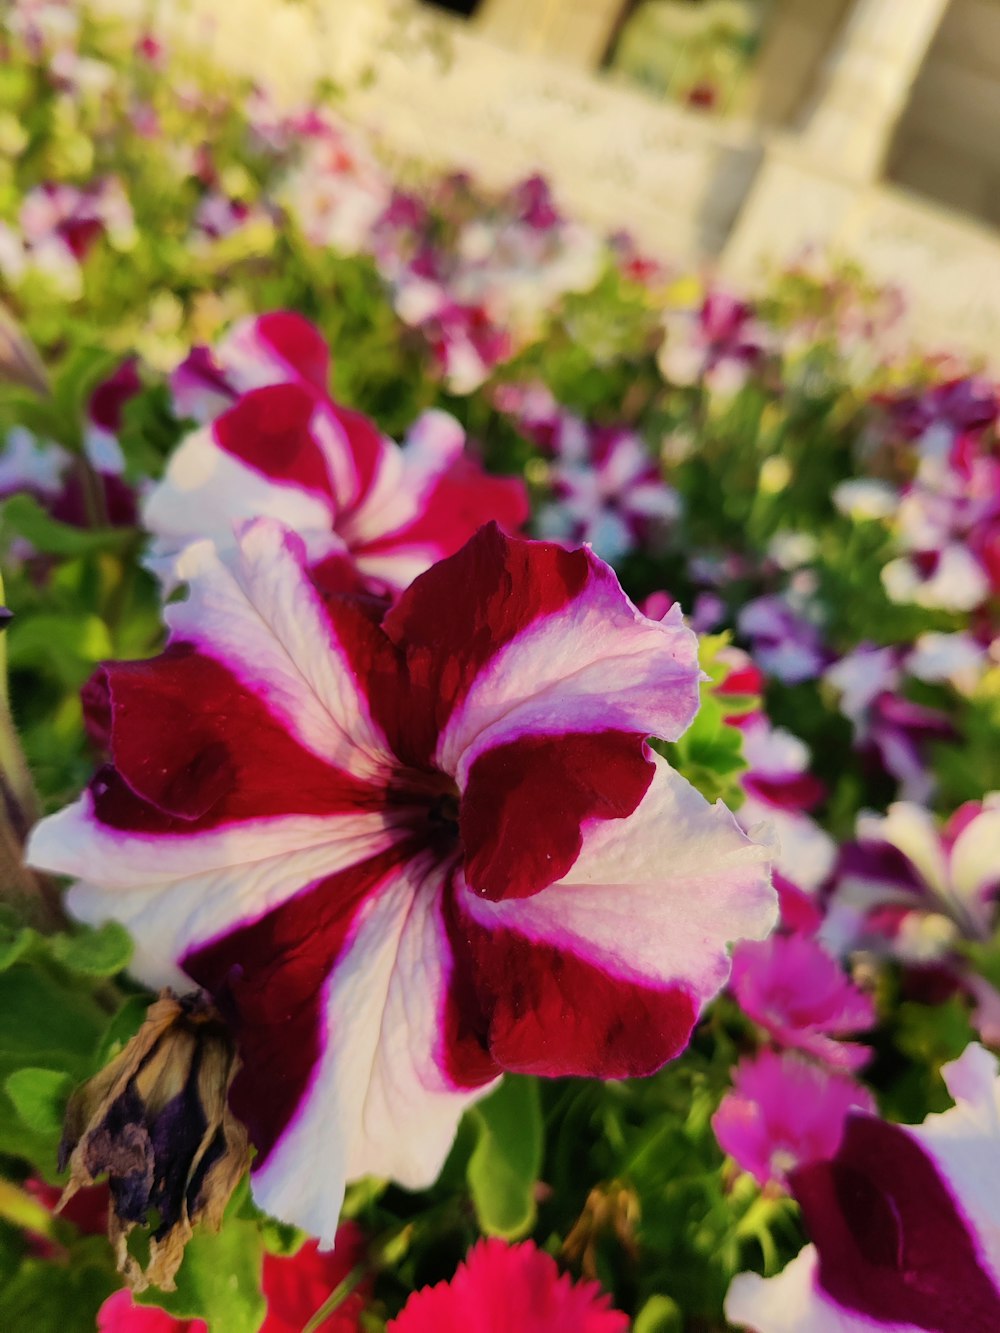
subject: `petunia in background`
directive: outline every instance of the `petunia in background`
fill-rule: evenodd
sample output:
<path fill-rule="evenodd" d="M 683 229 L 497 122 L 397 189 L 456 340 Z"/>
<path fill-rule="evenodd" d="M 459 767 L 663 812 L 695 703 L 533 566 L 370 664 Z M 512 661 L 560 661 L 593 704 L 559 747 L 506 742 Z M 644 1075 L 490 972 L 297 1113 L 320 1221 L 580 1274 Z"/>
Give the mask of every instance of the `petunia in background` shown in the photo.
<path fill-rule="evenodd" d="M 188 541 L 205 536 L 229 546 L 237 523 L 256 516 L 271 516 L 288 524 L 304 538 L 311 563 L 337 584 L 363 581 L 372 591 L 399 590 L 439 558 L 454 552 L 489 518 L 515 531 L 527 517 L 526 494 L 519 479 L 486 476 L 466 450 L 464 433 L 456 420 L 440 410 L 428 411 L 415 422 L 402 448 L 385 438 L 370 419 L 333 401 L 326 393 L 330 356 L 317 331 L 297 316 L 282 312 L 240 325 L 227 336 L 215 357 L 203 350 L 180 366 L 174 376 L 174 394 L 183 412 L 209 421 L 183 441 L 144 505 L 144 524 L 155 537 L 149 559 L 170 584 L 174 558 Z"/>
<path fill-rule="evenodd" d="M 790 1172 L 789 1183 L 812 1241 L 776 1278 L 742 1274 L 732 1282 L 725 1313 L 732 1323 L 759 1333 L 867 1333 L 884 1328 L 903 1333 L 932 1329 L 989 1333 L 1000 1324 L 1000 1250 L 997 1201 L 1000 1196 L 1000 1087 L 995 1056 L 974 1044 L 942 1071 L 956 1106 L 915 1126 L 890 1124 L 862 1111 L 851 1112 L 839 1148 L 830 1159 L 803 1164 Z"/>
<path fill-rule="evenodd" d="M 190 597 L 166 608 L 170 645 L 152 662 L 107 664 L 89 695 L 90 715 L 108 740 L 109 760 L 79 802 L 36 826 L 28 851 L 32 863 L 80 879 L 68 901 L 82 921 L 121 920 L 136 939 L 135 973 L 149 984 L 203 985 L 232 1023 L 244 1061 L 231 1098 L 256 1147 L 255 1194 L 263 1207 L 329 1241 L 334 1236 L 345 1180 L 373 1172 L 413 1188 L 431 1183 L 441 1166 L 462 1110 L 503 1072 L 619 1078 L 650 1073 L 683 1050 L 702 1005 L 726 982 L 728 940 L 764 937 L 775 919 L 766 848 L 744 835 L 723 805 L 713 807 L 646 746 L 647 735 L 677 739 L 697 710 L 696 640 L 675 612 L 659 623 L 642 618 L 593 554 L 507 538 L 493 525 L 416 580 L 379 625 L 367 601 L 317 588 L 302 541 L 273 521 L 253 521 L 225 559 L 208 542 L 191 546 L 177 566 Z"/>

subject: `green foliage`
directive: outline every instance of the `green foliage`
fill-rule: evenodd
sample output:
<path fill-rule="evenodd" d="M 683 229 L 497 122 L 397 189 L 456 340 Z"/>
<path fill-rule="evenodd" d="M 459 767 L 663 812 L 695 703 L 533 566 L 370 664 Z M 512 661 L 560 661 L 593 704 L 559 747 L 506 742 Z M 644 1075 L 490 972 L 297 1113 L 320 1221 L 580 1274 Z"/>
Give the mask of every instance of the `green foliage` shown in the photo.
<path fill-rule="evenodd" d="M 496 1090 L 469 1113 L 480 1134 L 468 1162 L 467 1179 L 480 1228 L 486 1234 L 515 1239 L 527 1234 L 533 1226 L 536 1213 L 535 1191 L 541 1162 L 543 1131 L 538 1085 L 535 1079 L 507 1075 Z"/>
<path fill-rule="evenodd" d="M 654 742 L 654 746 L 710 801 L 722 800 L 733 809 L 739 808 L 743 798 L 738 775 L 748 768 L 742 752 L 742 732 L 727 720 L 751 709 L 756 701 L 744 696 L 719 696 L 717 691 L 728 673 L 728 668 L 717 659 L 718 650 L 729 640 L 727 635 L 701 638 L 699 645 L 699 661 L 709 679 L 701 684 L 700 706 L 692 724 L 677 742 L 669 743 Z"/>
<path fill-rule="evenodd" d="M 138 1303 L 160 1306 L 178 1318 L 202 1317 L 213 1333 L 256 1333 L 267 1309 L 261 1291 L 261 1269 L 264 1247 L 261 1231 L 255 1220 L 243 1220 L 239 1215 L 243 1202 L 239 1189 L 230 1204 L 221 1229 L 215 1234 L 199 1228 L 185 1252 L 184 1260 L 176 1277 L 176 1291 L 149 1290 L 136 1298 Z"/>

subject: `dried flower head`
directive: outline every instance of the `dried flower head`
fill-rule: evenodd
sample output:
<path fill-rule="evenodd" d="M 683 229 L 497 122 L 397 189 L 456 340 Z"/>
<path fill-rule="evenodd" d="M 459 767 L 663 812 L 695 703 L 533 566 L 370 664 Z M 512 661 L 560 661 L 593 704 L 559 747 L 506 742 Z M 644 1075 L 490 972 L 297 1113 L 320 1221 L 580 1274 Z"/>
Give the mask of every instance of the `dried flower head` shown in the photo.
<path fill-rule="evenodd" d="M 219 1014 L 200 992 L 178 998 L 166 989 L 148 1011 L 143 1025 L 119 1055 L 73 1094 L 68 1107 L 60 1153 L 60 1169 L 71 1169 L 59 1207 L 107 1172 L 111 1198 L 108 1227 L 120 1271 L 135 1291 L 154 1285 L 170 1290 L 195 1224 L 202 1221 L 217 1230 L 232 1192 L 250 1162 L 247 1131 L 228 1109 L 227 1094 L 238 1065 L 234 1042 Z M 137 1225 L 154 1225 L 145 1268 L 127 1249 L 128 1236 Z"/>

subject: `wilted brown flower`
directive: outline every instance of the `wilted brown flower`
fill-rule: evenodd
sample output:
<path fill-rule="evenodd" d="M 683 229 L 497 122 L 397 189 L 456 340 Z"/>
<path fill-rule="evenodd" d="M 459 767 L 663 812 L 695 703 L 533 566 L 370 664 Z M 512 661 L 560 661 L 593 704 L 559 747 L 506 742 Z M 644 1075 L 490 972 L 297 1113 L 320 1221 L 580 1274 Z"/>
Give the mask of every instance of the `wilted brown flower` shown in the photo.
<path fill-rule="evenodd" d="M 238 1067 L 234 1043 L 220 1015 L 200 992 L 180 998 L 166 989 L 149 1009 L 142 1027 L 118 1056 L 75 1092 L 68 1105 L 60 1155 L 60 1170 L 68 1164 L 71 1174 L 58 1207 L 106 1172 L 110 1190 L 109 1237 L 115 1249 L 119 1270 L 135 1291 L 153 1285 L 170 1290 L 196 1223 L 219 1227 L 225 1207 L 249 1161 L 248 1133 L 227 1107 L 227 1092 Z M 146 1268 L 127 1252 L 128 1236 L 136 1225 L 146 1225 L 152 1209 L 156 1214 Z"/>

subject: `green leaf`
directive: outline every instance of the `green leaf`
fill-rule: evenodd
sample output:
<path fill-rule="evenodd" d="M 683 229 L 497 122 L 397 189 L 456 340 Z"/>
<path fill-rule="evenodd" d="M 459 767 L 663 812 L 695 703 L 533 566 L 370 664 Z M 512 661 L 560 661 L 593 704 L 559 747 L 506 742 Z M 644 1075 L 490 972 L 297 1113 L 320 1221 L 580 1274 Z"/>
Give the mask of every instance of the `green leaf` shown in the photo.
<path fill-rule="evenodd" d="M 68 688 L 75 690 L 87 679 L 97 662 L 113 656 L 114 651 L 107 625 L 98 615 L 58 612 L 17 617 L 7 638 L 9 666 L 14 669 L 32 668 L 43 671 Z"/>
<path fill-rule="evenodd" d="M 21 926 L 5 921 L 0 921 L 0 972 L 5 971 L 32 950 L 40 938 L 36 931 L 30 927 Z"/>
<path fill-rule="evenodd" d="M 74 1333 L 96 1327 L 97 1313 L 104 1300 L 121 1284 L 114 1273 L 110 1250 L 105 1240 L 94 1237 L 74 1247 L 70 1263 L 54 1264 L 35 1259 L 27 1260 L 10 1283 L 4 1285 L 0 1323 L 5 1333 Z"/>
<path fill-rule="evenodd" d="M 128 932 L 119 922 L 109 921 L 97 928 L 84 928 L 73 934 L 64 934 L 53 937 L 50 944 L 51 955 L 59 964 L 76 973 L 94 977 L 111 977 L 122 971 L 129 964 L 134 946 Z"/>
<path fill-rule="evenodd" d="M 13 534 L 25 538 L 41 553 L 71 557 L 86 555 L 95 552 L 121 550 L 133 540 L 134 531 L 127 528 L 80 529 L 53 519 L 33 497 L 22 493 L 12 497 L 0 508 L 0 524 L 8 537 Z"/>
<path fill-rule="evenodd" d="M 5 1089 L 22 1121 L 43 1135 L 57 1139 L 61 1134 L 66 1103 L 73 1086 L 73 1079 L 64 1071 L 26 1066 L 10 1074 L 5 1081 Z"/>
<path fill-rule="evenodd" d="M 682 1310 L 674 1300 L 667 1296 L 658 1294 L 651 1297 L 645 1304 L 637 1316 L 633 1326 L 633 1333 L 682 1333 L 684 1323 Z"/>
<path fill-rule="evenodd" d="M 159 1306 L 179 1318 L 203 1318 L 213 1333 L 256 1333 L 266 1315 L 266 1304 L 261 1291 L 261 1270 L 263 1254 L 263 1240 L 256 1223 L 239 1220 L 231 1203 L 221 1229 L 216 1235 L 199 1228 L 187 1247 L 182 1265 L 176 1277 L 176 1290 L 172 1292 L 150 1289 L 135 1298 L 138 1304 Z"/>
<path fill-rule="evenodd" d="M 472 1109 L 469 1116 L 479 1125 L 480 1136 L 468 1162 L 467 1179 L 479 1224 L 484 1233 L 514 1239 L 527 1233 L 534 1223 L 536 1212 L 534 1190 L 541 1164 L 543 1140 L 543 1126 L 538 1086 L 536 1079 L 507 1075 L 496 1092 Z"/>

